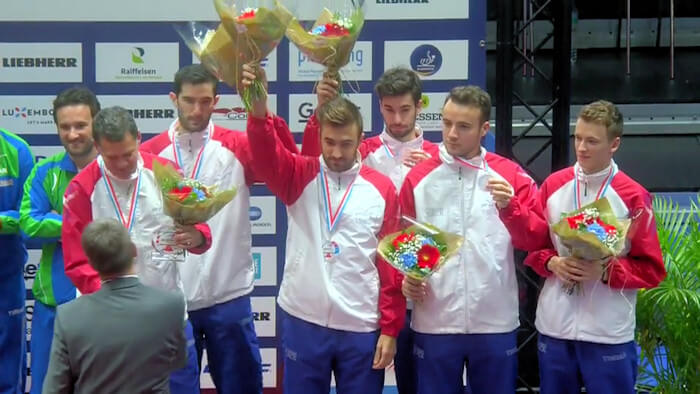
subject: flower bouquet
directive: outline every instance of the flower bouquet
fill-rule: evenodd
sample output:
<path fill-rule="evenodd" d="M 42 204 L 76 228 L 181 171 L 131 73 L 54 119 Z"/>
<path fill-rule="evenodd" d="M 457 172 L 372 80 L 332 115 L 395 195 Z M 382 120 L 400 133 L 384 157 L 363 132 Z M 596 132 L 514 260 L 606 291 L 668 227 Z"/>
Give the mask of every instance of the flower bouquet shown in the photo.
<path fill-rule="evenodd" d="M 228 33 L 234 43 L 238 66 L 235 70 L 239 73 L 243 64 L 252 65 L 259 76 L 260 62 L 276 48 L 284 36 L 288 25 L 294 16 L 277 0 L 214 0 L 214 4 L 221 21 L 221 25 Z M 261 79 L 256 79 L 250 87 L 237 90 L 247 110 L 250 111 L 252 101 L 267 96 L 267 91 Z M 233 84 L 227 81 L 232 86 L 240 86 L 240 77 L 236 75 L 237 77 Z M 241 1 L 248 5 L 255 4 L 257 7 L 241 7 Z"/>
<path fill-rule="evenodd" d="M 455 234 L 444 232 L 432 225 L 418 222 L 410 218 L 404 217 L 411 225 L 405 230 L 387 235 L 380 242 L 378 246 L 378 252 L 382 258 L 395 268 L 407 276 L 424 281 L 435 272 L 452 256 L 459 250 L 463 242 L 463 237 Z"/>
<path fill-rule="evenodd" d="M 337 80 L 342 88 L 339 70 L 349 62 L 353 48 L 362 29 L 364 22 L 364 14 L 362 10 L 362 2 L 356 3 L 352 0 L 352 5 L 348 12 L 334 12 L 325 7 L 314 24 L 307 30 L 296 18 L 291 21 L 286 32 L 288 39 L 296 45 L 300 51 L 312 61 L 327 67 L 324 76 Z"/>
<path fill-rule="evenodd" d="M 246 109 L 250 110 L 251 102 L 268 94 L 263 81 L 257 78 L 249 88 L 240 88 L 242 65 L 249 64 L 256 70 L 256 74 L 260 75 L 260 62 L 274 50 L 283 38 L 288 25 L 293 16 L 278 0 L 214 0 L 214 4 L 221 21 L 220 25 L 215 29 L 207 29 L 195 23 L 175 26 L 189 48 L 199 57 L 201 62 L 220 79 L 232 87 L 239 87 L 238 92 Z M 243 7 L 241 3 L 248 5 L 255 4 L 257 7 Z"/>
<path fill-rule="evenodd" d="M 185 22 L 187 23 L 175 25 L 176 29 L 186 44 L 199 59 L 202 64 L 214 75 L 220 80 L 232 86 L 236 86 L 240 71 L 235 45 L 224 26 L 220 24 L 215 28 L 211 28 L 209 24 L 193 22 Z"/>
<path fill-rule="evenodd" d="M 604 197 L 577 210 L 563 215 L 560 221 L 552 226 L 552 230 L 559 238 L 563 245 L 569 249 L 572 256 L 576 258 L 591 261 L 601 260 L 611 257 L 619 256 L 623 252 L 627 235 L 631 221 L 618 219 L 612 209 L 608 200 Z M 570 294 L 581 289 L 580 283 L 564 284 L 564 289 Z"/>
<path fill-rule="evenodd" d="M 235 188 L 218 192 L 215 186 L 208 187 L 195 180 L 184 178 L 176 169 L 169 165 L 163 165 L 156 161 L 153 164 L 153 171 L 162 195 L 165 214 L 173 218 L 176 223 L 186 225 L 206 222 L 217 213 L 229 202 L 234 198 L 237 192 Z"/>

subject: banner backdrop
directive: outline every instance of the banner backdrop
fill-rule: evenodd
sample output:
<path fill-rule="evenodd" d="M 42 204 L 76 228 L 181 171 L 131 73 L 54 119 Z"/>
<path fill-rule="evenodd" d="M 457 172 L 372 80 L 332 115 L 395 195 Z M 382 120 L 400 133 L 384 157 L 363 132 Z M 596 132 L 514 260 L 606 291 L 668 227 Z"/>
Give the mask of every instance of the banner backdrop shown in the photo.
<path fill-rule="evenodd" d="M 52 115 L 52 100 L 59 91 L 77 84 L 86 85 L 97 94 L 102 106 L 120 105 L 130 110 L 146 139 L 165 129 L 176 116 L 176 111 L 168 97 L 174 74 L 179 67 L 198 61 L 175 33 L 171 22 L 187 20 L 217 21 L 212 2 L 183 0 L 98 2 L 90 0 L 26 0 L 6 5 L 0 18 L 0 104 L 0 127 L 21 135 L 31 146 L 34 154 L 40 159 L 62 151 Z M 410 67 L 421 75 L 424 82 L 423 110 L 418 119 L 429 140 L 440 141 L 441 108 L 447 91 L 457 84 L 485 85 L 486 0 L 371 0 L 366 3 L 367 21 L 348 65 L 343 71 L 345 81 L 353 81 L 353 88 L 346 85 L 345 92 L 361 109 L 368 136 L 381 132 L 383 125 L 377 98 L 373 93 L 373 84 L 385 69 L 398 65 Z M 282 379 L 278 313 L 275 301 L 283 270 L 287 222 L 284 206 L 275 199 L 263 185 L 254 185 L 249 216 L 252 222 L 256 287 L 252 299 L 256 329 L 261 343 L 266 393 L 279 393 Z M 316 104 L 316 97 L 312 90 L 322 71 L 321 67 L 311 62 L 285 39 L 264 62 L 270 84 L 270 108 L 287 119 L 297 143 L 301 143 L 301 133 Z M 214 123 L 231 129 L 245 130 L 246 114 L 239 98 L 230 87 L 220 86 L 221 98 L 213 116 Z M 27 339 L 31 339 L 32 296 L 31 289 L 40 255 L 40 250 L 30 250 L 25 276 L 27 288 Z M 296 12 L 304 18 L 315 19 L 318 12 L 329 0 L 299 2 Z M 213 388 L 206 363 L 202 372 L 202 388 Z M 387 384 L 393 384 L 393 373 L 387 373 Z"/>

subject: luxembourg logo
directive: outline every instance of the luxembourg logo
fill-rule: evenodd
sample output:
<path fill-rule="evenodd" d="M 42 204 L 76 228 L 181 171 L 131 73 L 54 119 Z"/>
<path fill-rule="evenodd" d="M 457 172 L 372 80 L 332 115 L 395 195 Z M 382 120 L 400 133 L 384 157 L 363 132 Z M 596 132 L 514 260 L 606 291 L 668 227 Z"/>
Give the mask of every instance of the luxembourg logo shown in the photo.
<path fill-rule="evenodd" d="M 145 55 L 145 51 L 143 48 L 139 47 L 133 47 L 134 51 L 131 54 L 131 58 L 133 63 L 136 64 L 142 64 L 144 63 L 143 56 Z"/>
<path fill-rule="evenodd" d="M 22 107 L 21 110 L 19 107 L 15 107 L 14 116 L 16 118 L 22 117 L 23 118 L 27 118 L 27 109 L 26 107 Z"/>
<path fill-rule="evenodd" d="M 49 108 L 40 108 L 42 107 L 35 108 L 24 106 L 17 106 L 13 107 L 0 109 L 0 117 L 7 118 L 16 119 L 22 122 L 26 122 L 27 125 L 36 125 L 53 124 L 53 110 Z"/>
<path fill-rule="evenodd" d="M 429 76 L 433 75 L 439 71 L 442 65 L 443 58 L 441 53 L 437 47 L 429 44 L 423 44 L 414 49 L 410 57 L 410 62 L 412 69 L 422 76 Z"/>

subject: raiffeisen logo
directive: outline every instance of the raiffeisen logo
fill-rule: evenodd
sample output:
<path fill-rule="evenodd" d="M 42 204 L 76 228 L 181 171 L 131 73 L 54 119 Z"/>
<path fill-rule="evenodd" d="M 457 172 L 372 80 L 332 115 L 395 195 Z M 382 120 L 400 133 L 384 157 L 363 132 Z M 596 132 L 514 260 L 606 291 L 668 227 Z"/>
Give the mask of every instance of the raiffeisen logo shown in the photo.
<path fill-rule="evenodd" d="M 145 51 L 143 48 L 139 47 L 134 47 L 134 51 L 132 53 L 132 63 L 137 64 L 142 64 L 144 63 L 143 58 Z"/>
<path fill-rule="evenodd" d="M 241 107 L 233 107 L 229 108 L 218 108 L 214 109 L 212 113 L 220 116 L 228 120 L 247 120 L 247 114 L 245 108 Z"/>
<path fill-rule="evenodd" d="M 133 47 L 131 54 L 131 63 L 135 65 L 130 67 L 122 67 L 120 70 L 120 75 L 117 76 L 117 79 L 137 79 L 144 76 L 155 77 L 157 76 L 157 70 L 153 68 L 148 68 L 141 66 L 147 62 L 144 59 L 146 52 L 144 48 L 140 47 Z"/>
<path fill-rule="evenodd" d="M 438 48 L 429 44 L 425 44 L 417 47 L 412 53 L 410 57 L 410 62 L 412 69 L 422 76 L 431 76 L 438 72 L 442 65 L 442 55 Z"/>

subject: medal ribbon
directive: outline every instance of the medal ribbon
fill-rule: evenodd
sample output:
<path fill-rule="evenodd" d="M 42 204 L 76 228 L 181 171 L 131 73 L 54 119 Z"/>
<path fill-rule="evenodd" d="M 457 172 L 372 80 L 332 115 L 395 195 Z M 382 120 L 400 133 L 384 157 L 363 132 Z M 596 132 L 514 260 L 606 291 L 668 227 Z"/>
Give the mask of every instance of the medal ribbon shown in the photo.
<path fill-rule="evenodd" d="M 130 233 L 131 232 L 133 225 L 138 199 L 138 194 L 141 184 L 141 169 L 138 170 L 136 185 L 132 193 L 128 217 L 125 217 L 118 200 L 116 192 L 109 177 L 104 170 L 103 163 L 100 163 L 100 168 L 104 185 L 106 189 L 111 201 L 116 214 L 120 221 Z"/>
<path fill-rule="evenodd" d="M 198 176 L 201 169 L 201 165 L 203 160 L 204 152 L 206 146 L 212 133 L 212 123 L 210 122 L 205 133 L 204 142 L 200 149 L 194 162 L 190 177 L 192 179 L 197 179 Z M 175 163 L 181 168 L 184 169 L 179 143 L 177 139 L 174 130 L 173 135 L 173 151 Z"/>
<path fill-rule="evenodd" d="M 604 196 L 615 175 L 614 168 L 611 164 L 610 170 L 604 181 L 597 193 L 594 201 L 598 200 Z M 575 200 L 576 206 L 576 210 L 580 209 L 582 205 L 581 200 L 579 184 L 579 178 L 577 173 L 576 180 L 574 186 Z"/>
<path fill-rule="evenodd" d="M 322 186 L 324 194 L 324 202 L 325 210 L 324 215 L 329 233 L 332 233 L 335 227 L 342 215 L 346 205 L 349 200 L 354 185 L 355 179 L 349 184 L 335 212 L 332 207 L 331 195 L 327 175 L 322 166 L 321 167 L 320 174 Z"/>

